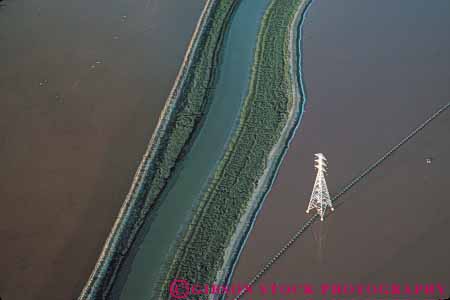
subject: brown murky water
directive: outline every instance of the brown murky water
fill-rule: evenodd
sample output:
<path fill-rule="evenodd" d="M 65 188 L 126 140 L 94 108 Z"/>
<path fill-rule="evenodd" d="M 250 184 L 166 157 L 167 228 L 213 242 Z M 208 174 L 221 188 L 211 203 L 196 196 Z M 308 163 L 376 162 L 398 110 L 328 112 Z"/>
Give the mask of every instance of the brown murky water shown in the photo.
<path fill-rule="evenodd" d="M 321 151 L 328 157 L 329 165 L 328 183 L 331 194 L 336 193 L 437 109 L 450 100 L 450 2 L 445 0 L 426 1 L 422 0 L 384 1 L 358 0 L 316 0 L 309 11 L 304 28 L 304 77 L 308 99 L 303 119 L 280 170 L 278 177 L 257 219 L 234 274 L 233 284 L 245 283 L 259 271 L 271 255 L 275 254 L 307 218 L 305 212 L 314 181 L 313 154 Z M 311 284 L 315 287 L 329 283 L 411 283 L 441 283 L 445 285 L 447 297 L 450 293 L 450 242 L 447 237 L 450 227 L 450 199 L 447 191 L 450 174 L 450 111 L 447 111 L 382 165 L 341 198 L 346 201 L 322 225 L 316 224 L 302 236 L 259 282 L 265 284 Z M 316 289 L 313 297 L 306 297 L 301 294 L 263 296 L 258 291 L 243 299 L 329 299 L 337 297 L 321 296 Z M 433 157 L 431 165 L 426 163 L 426 157 Z M 319 246 L 319 237 L 322 237 L 322 251 Z"/>
<path fill-rule="evenodd" d="M 127 192 L 133 175 L 154 129 L 161 109 L 172 85 L 204 2 L 200 0 L 181 1 L 173 0 L 121 0 L 105 1 L 5 0 L 0 8 L 0 237 L 0 296 L 3 300 L 44 299 L 75 299 L 89 275 Z"/>

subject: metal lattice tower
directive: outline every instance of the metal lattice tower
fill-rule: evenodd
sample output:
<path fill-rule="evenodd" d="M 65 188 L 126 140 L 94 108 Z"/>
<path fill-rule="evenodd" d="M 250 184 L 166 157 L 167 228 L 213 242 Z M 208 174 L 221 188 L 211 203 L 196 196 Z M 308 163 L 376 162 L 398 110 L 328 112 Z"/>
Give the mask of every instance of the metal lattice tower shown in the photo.
<path fill-rule="evenodd" d="M 325 172 L 326 174 L 327 161 L 325 157 L 322 153 L 316 153 L 315 156 L 315 167 L 318 170 L 313 189 L 309 203 L 306 213 L 308 213 L 312 209 L 316 209 L 321 218 L 321 221 L 323 221 L 323 217 L 325 213 L 327 206 L 329 206 L 332 212 L 334 210 L 329 193 L 325 179 Z"/>

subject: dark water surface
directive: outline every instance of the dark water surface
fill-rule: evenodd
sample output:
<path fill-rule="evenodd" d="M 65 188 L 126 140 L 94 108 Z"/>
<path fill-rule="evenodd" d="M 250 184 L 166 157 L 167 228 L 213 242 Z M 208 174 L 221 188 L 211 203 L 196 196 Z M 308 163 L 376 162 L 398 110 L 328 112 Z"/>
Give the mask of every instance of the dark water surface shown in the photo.
<path fill-rule="evenodd" d="M 278 177 L 257 219 L 234 274 L 233 283 L 246 283 L 308 218 L 305 212 L 314 181 L 313 154 L 321 151 L 328 157 L 329 165 L 328 183 L 331 194 L 336 193 L 437 109 L 450 100 L 450 0 L 402 0 L 393 1 L 351 0 L 315 0 L 308 14 L 304 29 L 304 78 L 308 98 L 303 119 L 280 170 Z M 450 161 L 450 111 L 447 111 L 343 197 L 344 203 L 321 226 L 317 223 L 299 239 L 262 279 L 260 283 L 305 284 L 348 283 L 441 283 L 445 285 L 447 297 L 450 293 L 450 242 L 447 237 L 450 229 L 450 204 L 448 192 Z M 249 299 L 286 299 L 281 295 L 263 297 L 256 292 Z M 290 296 L 294 299 L 306 298 L 300 294 Z M 426 163 L 426 157 L 433 157 L 431 165 Z M 315 294 L 314 299 L 330 298 Z M 322 236 L 322 251 L 318 248 Z"/>
<path fill-rule="evenodd" d="M 203 5 L 204 0 L 97 0 L 93 1 L 17 0 L 5 0 L 0 7 L 0 273 L 0 297 L 5 300 L 75 299 L 92 269 L 130 185 L 132 178 L 156 124 L 159 114 L 175 78 Z"/>

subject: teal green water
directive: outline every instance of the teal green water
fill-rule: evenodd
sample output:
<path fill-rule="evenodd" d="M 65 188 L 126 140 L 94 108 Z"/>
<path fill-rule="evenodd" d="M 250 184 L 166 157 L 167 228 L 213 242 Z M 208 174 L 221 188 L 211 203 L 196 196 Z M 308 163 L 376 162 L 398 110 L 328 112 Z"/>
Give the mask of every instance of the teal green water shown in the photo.
<path fill-rule="evenodd" d="M 245 0 L 239 5 L 231 22 L 222 51 L 220 71 L 208 114 L 192 148 L 186 156 L 176 177 L 170 182 L 168 190 L 164 193 L 161 204 L 134 257 L 133 262 L 127 262 L 128 267 L 119 276 L 118 281 L 123 284 L 123 288 L 113 287 L 113 297 L 122 300 L 151 300 L 153 290 L 158 279 L 161 268 L 166 262 L 167 255 L 174 244 L 178 233 L 183 229 L 182 225 L 189 217 L 193 206 L 199 198 L 202 190 L 220 160 L 233 128 L 237 121 L 242 102 L 247 92 L 256 39 L 261 19 L 270 0 Z"/>

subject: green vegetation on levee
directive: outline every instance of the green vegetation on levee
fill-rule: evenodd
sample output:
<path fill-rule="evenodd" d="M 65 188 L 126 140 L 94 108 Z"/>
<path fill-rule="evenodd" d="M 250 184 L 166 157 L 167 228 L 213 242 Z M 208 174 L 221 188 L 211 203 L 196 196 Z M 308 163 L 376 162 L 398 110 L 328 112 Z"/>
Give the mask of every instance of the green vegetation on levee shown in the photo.
<path fill-rule="evenodd" d="M 241 218 L 248 206 L 253 193 L 270 159 L 269 154 L 280 137 L 294 103 L 293 89 L 294 79 L 291 75 L 290 56 L 290 27 L 300 6 L 304 9 L 307 0 L 273 0 L 263 18 L 255 52 L 255 58 L 249 90 L 240 117 L 240 123 L 207 191 L 203 197 L 190 225 L 178 243 L 176 252 L 164 278 L 160 298 L 169 299 L 168 293 L 170 282 L 174 279 L 183 279 L 193 283 L 209 284 L 214 282 L 217 274 L 224 262 L 225 250 L 229 244 Z"/>
<path fill-rule="evenodd" d="M 139 179 L 132 190 L 131 199 L 127 206 L 118 226 L 112 236 L 112 242 L 108 245 L 106 258 L 99 261 L 101 267 L 96 270 L 92 281 L 88 285 L 84 298 L 93 299 L 107 295 L 114 281 L 117 272 L 148 212 L 153 208 L 173 171 L 177 162 L 181 160 L 188 148 L 202 119 L 206 112 L 208 97 L 214 85 L 216 70 L 223 41 L 231 17 L 238 0 L 224 0 L 214 2 L 209 18 L 205 21 L 204 29 L 197 40 L 196 47 L 192 55 L 192 63 L 188 70 L 184 70 L 185 79 L 180 88 L 180 96 L 164 117 L 168 120 L 166 130 L 158 132 L 157 144 L 153 145 L 155 154 L 153 159 L 144 162 L 149 166 L 141 171 Z"/>

